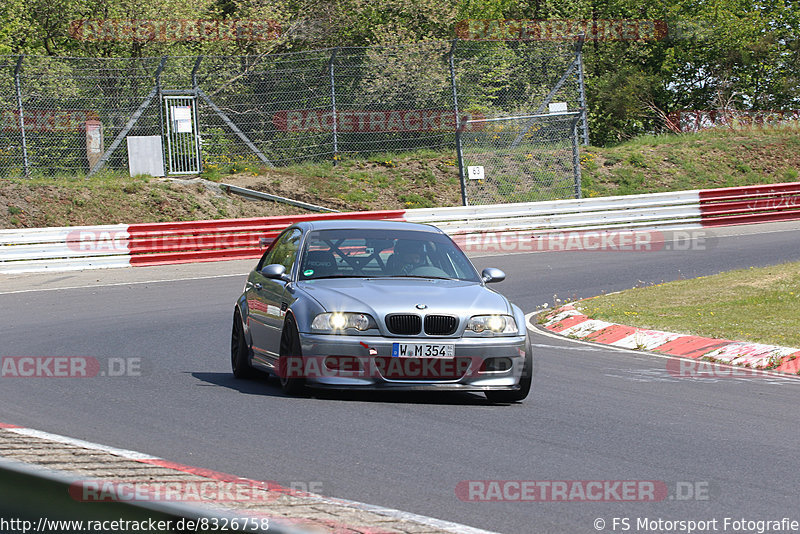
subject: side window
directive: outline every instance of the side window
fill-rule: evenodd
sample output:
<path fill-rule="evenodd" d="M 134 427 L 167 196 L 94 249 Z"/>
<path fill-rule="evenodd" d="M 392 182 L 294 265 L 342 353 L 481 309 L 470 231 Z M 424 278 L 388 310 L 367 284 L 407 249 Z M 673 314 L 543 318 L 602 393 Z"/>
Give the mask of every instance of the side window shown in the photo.
<path fill-rule="evenodd" d="M 286 268 L 286 272 L 290 273 L 298 252 L 300 240 L 302 233 L 299 229 L 294 229 L 281 235 L 274 243 L 270 250 L 266 252 L 258 267 L 259 270 L 267 265 L 274 264 L 282 264 Z"/>

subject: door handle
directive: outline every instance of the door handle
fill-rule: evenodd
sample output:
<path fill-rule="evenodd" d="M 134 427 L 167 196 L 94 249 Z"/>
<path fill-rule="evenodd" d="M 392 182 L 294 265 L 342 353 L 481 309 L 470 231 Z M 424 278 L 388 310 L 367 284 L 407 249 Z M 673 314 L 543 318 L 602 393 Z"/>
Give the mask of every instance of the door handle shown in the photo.
<path fill-rule="evenodd" d="M 256 283 L 255 282 L 254 287 L 256 290 L 261 290 L 263 287 L 261 283 Z"/>

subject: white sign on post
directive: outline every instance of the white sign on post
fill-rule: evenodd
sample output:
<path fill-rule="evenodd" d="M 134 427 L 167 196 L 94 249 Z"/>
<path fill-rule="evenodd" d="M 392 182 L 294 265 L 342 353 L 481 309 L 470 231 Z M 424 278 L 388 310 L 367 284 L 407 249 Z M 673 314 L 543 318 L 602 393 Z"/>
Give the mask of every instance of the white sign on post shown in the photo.
<path fill-rule="evenodd" d="M 172 113 L 173 127 L 175 133 L 192 133 L 191 120 L 191 106 L 175 106 L 171 108 Z"/>
<path fill-rule="evenodd" d="M 467 172 L 469 179 L 474 180 L 481 180 L 485 179 L 485 172 L 483 166 L 467 166 Z"/>

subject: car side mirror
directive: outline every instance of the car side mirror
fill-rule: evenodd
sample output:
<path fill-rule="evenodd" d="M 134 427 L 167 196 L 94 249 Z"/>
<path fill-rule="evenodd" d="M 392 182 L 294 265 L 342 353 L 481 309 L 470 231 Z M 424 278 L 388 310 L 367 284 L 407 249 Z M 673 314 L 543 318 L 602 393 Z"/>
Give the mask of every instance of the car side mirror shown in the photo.
<path fill-rule="evenodd" d="M 489 268 L 483 269 L 482 274 L 482 279 L 484 283 L 489 283 L 500 282 L 505 280 L 506 275 L 502 270 L 495 268 Z"/>
<path fill-rule="evenodd" d="M 287 282 L 291 281 L 290 276 L 286 274 L 286 269 L 284 265 L 280 264 L 269 264 L 271 265 L 264 266 L 261 270 L 261 274 L 267 278 L 281 280 Z"/>

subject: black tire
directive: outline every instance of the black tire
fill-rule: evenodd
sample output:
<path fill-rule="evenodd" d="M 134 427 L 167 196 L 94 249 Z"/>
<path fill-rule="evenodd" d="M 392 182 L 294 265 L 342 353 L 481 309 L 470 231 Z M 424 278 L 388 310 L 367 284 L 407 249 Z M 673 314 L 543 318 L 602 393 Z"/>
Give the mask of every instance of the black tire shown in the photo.
<path fill-rule="evenodd" d="M 526 354 L 521 377 L 520 378 L 519 389 L 515 390 L 507 391 L 498 390 L 494 391 L 484 391 L 487 398 L 490 402 L 504 403 L 510 403 L 519 402 L 525 399 L 529 394 L 532 385 L 533 365 L 533 358 L 530 340 L 526 336 Z"/>
<path fill-rule="evenodd" d="M 287 369 L 292 369 L 297 367 L 290 365 L 289 362 L 298 358 L 302 359 L 302 352 L 297 325 L 294 319 L 291 315 L 287 315 L 281 338 L 279 353 L 279 370 L 278 375 L 282 390 L 289 395 L 298 395 L 304 393 L 306 389 L 306 382 L 304 378 L 289 378 Z"/>
<path fill-rule="evenodd" d="M 256 374 L 254 369 L 250 366 L 250 348 L 247 344 L 240 314 L 237 310 L 234 316 L 231 339 L 231 366 L 234 377 L 238 379 L 244 379 L 253 378 Z"/>

